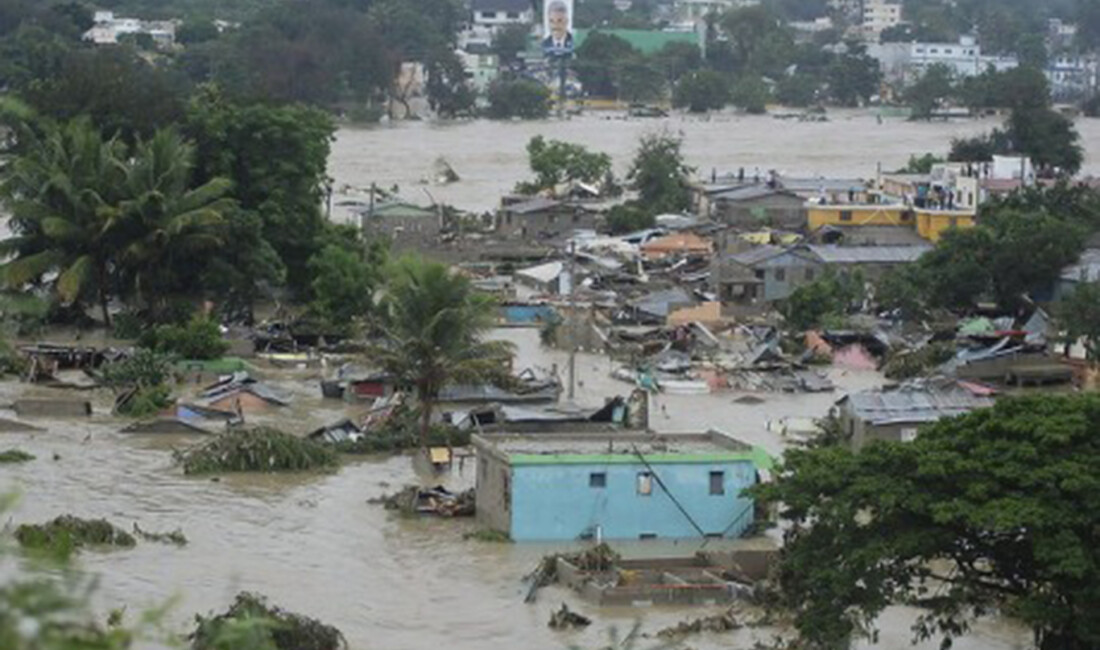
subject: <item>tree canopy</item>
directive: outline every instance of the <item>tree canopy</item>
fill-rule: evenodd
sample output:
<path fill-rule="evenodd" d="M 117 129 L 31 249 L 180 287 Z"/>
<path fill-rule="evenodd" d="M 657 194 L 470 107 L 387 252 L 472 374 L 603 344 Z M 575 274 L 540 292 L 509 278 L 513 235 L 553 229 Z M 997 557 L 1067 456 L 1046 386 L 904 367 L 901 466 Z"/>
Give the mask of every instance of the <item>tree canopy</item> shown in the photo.
<path fill-rule="evenodd" d="M 1087 650 L 1100 644 L 1100 620 L 1093 614 L 1100 599 L 1100 547 L 1095 543 L 1100 509 L 1100 395 L 1090 394 L 1003 399 L 991 408 L 923 427 L 915 442 L 875 442 L 857 453 L 837 446 L 787 451 L 774 484 L 757 487 L 757 494 L 780 505 L 781 517 L 789 523 L 777 571 L 782 603 L 794 611 L 796 628 L 813 647 L 846 647 L 852 638 L 872 635 L 875 617 L 892 604 L 910 604 L 924 609 L 915 631 L 917 638 L 954 637 L 964 632 L 972 618 L 1000 610 L 1033 628 L 1040 650 Z"/>

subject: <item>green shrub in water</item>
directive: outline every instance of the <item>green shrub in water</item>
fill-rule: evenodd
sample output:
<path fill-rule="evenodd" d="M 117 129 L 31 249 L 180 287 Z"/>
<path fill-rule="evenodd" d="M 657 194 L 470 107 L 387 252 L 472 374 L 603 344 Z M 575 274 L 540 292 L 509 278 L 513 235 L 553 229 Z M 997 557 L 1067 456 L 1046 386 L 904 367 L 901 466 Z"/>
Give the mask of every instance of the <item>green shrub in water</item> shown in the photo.
<path fill-rule="evenodd" d="M 185 474 L 194 475 L 227 472 L 270 472 L 315 470 L 333 468 L 337 463 L 337 455 L 334 450 L 319 443 L 294 436 L 272 428 L 260 427 L 253 429 L 244 429 L 227 432 L 191 449 L 176 454 L 177 461 L 183 466 Z"/>
<path fill-rule="evenodd" d="M 137 545 L 134 537 L 103 519 L 89 520 L 67 515 L 63 515 L 45 524 L 22 524 L 15 531 L 15 538 L 24 548 L 46 551 L 62 557 L 69 555 L 73 550 L 87 546 L 111 546 L 128 548 Z"/>
<path fill-rule="evenodd" d="M 11 449 L 0 453 L 0 464 L 5 463 L 19 463 L 28 462 L 34 460 L 35 456 L 21 450 L 15 449 Z"/>
<path fill-rule="evenodd" d="M 244 592 L 239 595 L 226 613 L 211 617 L 196 616 L 197 629 L 189 636 L 192 650 L 237 650 L 241 648 L 272 650 L 339 650 L 347 647 L 346 640 L 337 628 L 299 614 L 291 613 L 270 605 L 263 596 Z"/>

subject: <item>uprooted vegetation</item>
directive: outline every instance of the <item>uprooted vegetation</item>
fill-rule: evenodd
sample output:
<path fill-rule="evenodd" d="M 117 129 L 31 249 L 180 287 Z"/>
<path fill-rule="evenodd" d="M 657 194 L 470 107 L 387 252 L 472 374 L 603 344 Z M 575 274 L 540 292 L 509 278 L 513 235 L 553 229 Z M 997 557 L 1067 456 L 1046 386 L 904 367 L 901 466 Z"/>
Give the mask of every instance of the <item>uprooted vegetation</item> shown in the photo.
<path fill-rule="evenodd" d="M 19 544 L 27 549 L 51 551 L 66 555 L 78 548 L 91 546 L 131 548 L 137 544 L 134 537 L 104 519 L 92 520 L 84 519 L 70 515 L 63 515 L 43 524 L 23 524 L 16 529 L 14 535 Z"/>
<path fill-rule="evenodd" d="M 197 475 L 224 472 L 286 472 L 330 469 L 336 466 L 338 459 L 336 452 L 320 443 L 297 437 L 269 427 L 229 431 L 190 449 L 175 452 L 176 459 L 182 466 L 186 475 Z"/>
<path fill-rule="evenodd" d="M 11 463 L 21 463 L 35 460 L 36 456 L 18 449 L 10 449 L 0 453 L 0 464 Z"/>
<path fill-rule="evenodd" d="M 138 537 L 146 541 L 183 546 L 188 545 L 188 540 L 180 528 L 166 533 L 147 531 L 140 528 L 137 523 L 133 523 L 133 534 Z"/>
<path fill-rule="evenodd" d="M 339 650 L 348 648 L 343 634 L 336 628 L 305 616 L 289 612 L 268 604 L 264 596 L 243 592 L 236 597 L 233 604 L 224 614 L 206 617 L 196 615 L 197 628 L 188 638 L 192 650 L 219 650 L 232 647 L 272 648 L 276 650 Z"/>

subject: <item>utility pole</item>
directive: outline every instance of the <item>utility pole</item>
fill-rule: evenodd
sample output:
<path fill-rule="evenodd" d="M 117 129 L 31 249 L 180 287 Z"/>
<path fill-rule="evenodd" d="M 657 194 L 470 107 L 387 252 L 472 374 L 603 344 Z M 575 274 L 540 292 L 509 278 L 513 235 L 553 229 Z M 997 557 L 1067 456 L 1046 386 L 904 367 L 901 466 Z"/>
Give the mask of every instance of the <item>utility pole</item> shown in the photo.
<path fill-rule="evenodd" d="M 559 91 L 558 114 L 559 119 L 564 117 L 565 113 L 566 93 L 567 80 L 566 63 L 567 55 L 563 53 L 558 56 L 559 64 Z"/>
<path fill-rule="evenodd" d="M 568 271 L 569 285 L 569 351 L 568 370 L 568 401 L 573 402 L 575 395 L 575 366 L 577 346 L 576 341 L 576 310 L 575 291 L 576 287 L 575 266 L 575 251 L 576 245 L 574 232 L 574 238 L 570 240 L 569 249 Z"/>

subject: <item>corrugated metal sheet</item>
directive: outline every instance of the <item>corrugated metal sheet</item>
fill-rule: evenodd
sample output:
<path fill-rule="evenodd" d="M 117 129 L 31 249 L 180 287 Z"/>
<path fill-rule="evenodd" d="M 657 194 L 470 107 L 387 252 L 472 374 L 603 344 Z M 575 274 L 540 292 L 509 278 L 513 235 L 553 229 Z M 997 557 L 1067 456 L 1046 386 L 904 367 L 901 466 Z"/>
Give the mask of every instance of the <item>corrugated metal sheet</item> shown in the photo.
<path fill-rule="evenodd" d="M 911 263 L 916 261 L 933 248 L 929 245 L 895 246 L 860 246 L 850 247 L 819 245 L 807 246 L 808 250 L 826 264 L 868 264 Z"/>
<path fill-rule="evenodd" d="M 860 419 L 876 425 L 913 422 L 914 423 L 933 422 L 941 418 L 962 415 L 977 409 L 991 407 L 994 403 L 993 398 L 974 395 L 968 392 L 959 390 L 942 391 L 901 390 L 885 392 L 869 391 L 852 394 L 846 398 L 854 415 Z"/>

